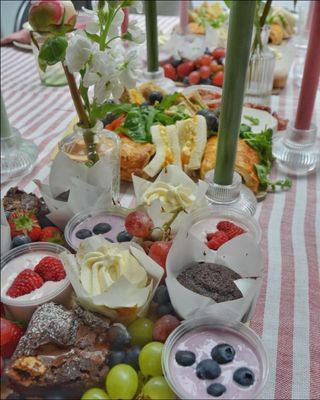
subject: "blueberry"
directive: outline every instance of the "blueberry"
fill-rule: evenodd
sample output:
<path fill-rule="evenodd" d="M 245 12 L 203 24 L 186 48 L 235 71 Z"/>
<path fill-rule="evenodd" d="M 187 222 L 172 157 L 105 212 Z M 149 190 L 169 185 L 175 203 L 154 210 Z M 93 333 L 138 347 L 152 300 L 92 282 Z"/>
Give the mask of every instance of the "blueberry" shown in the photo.
<path fill-rule="evenodd" d="M 161 102 L 163 98 L 163 96 L 160 92 L 156 91 L 151 91 L 149 95 L 149 101 L 151 105 L 155 104 L 156 100 L 158 102 Z"/>
<path fill-rule="evenodd" d="M 196 374 L 199 379 L 214 379 L 218 377 L 221 373 L 221 369 L 218 363 L 213 360 L 209 359 L 205 359 L 198 364 L 196 368 Z"/>
<path fill-rule="evenodd" d="M 109 355 L 107 356 L 106 361 L 107 365 L 111 368 L 116 365 L 118 364 L 125 363 L 126 356 L 126 352 L 124 351 L 111 351 Z"/>
<path fill-rule="evenodd" d="M 102 120 L 103 126 L 105 126 L 113 122 L 116 118 L 116 117 L 112 112 L 108 112 L 110 113 L 107 113 L 106 117 Z"/>
<path fill-rule="evenodd" d="M 80 229 L 80 230 L 76 232 L 76 236 L 77 238 L 82 240 L 92 236 L 92 232 L 88 229 Z"/>
<path fill-rule="evenodd" d="M 189 351 L 177 351 L 176 356 L 175 354 L 175 359 L 178 364 L 182 366 L 189 366 L 193 365 L 196 359 L 195 355 L 193 352 Z"/>
<path fill-rule="evenodd" d="M 120 242 L 126 242 L 131 241 L 131 240 L 133 236 L 131 235 L 126 231 L 121 231 L 117 236 L 117 241 Z"/>
<path fill-rule="evenodd" d="M 30 238 L 28 236 L 24 235 L 16 235 L 12 240 L 12 247 L 14 248 L 22 245 L 27 244 L 32 242 Z"/>
<path fill-rule="evenodd" d="M 212 359 L 219 363 L 220 364 L 225 364 L 232 361 L 233 360 L 235 355 L 235 351 L 233 347 L 231 345 L 223 343 L 216 346 L 212 349 L 211 354 Z"/>
<path fill-rule="evenodd" d="M 239 385 L 244 386 L 249 386 L 253 384 L 255 379 L 254 373 L 249 369 L 245 367 L 241 367 L 234 372 L 233 377 L 234 381 L 238 383 Z"/>
<path fill-rule="evenodd" d="M 220 383 L 214 383 L 209 386 L 208 385 L 207 392 L 208 394 L 214 397 L 218 397 L 222 395 L 226 390 L 226 387 Z"/>
<path fill-rule="evenodd" d="M 157 289 L 154 296 L 154 300 L 157 304 L 161 305 L 170 303 L 170 299 L 168 291 L 166 286 L 164 285 L 160 285 Z"/>
<path fill-rule="evenodd" d="M 129 364 L 130 365 L 137 370 L 139 370 L 139 358 L 140 350 L 141 350 L 140 346 L 133 346 L 133 347 L 127 350 L 126 355 L 125 363 Z"/>
<path fill-rule="evenodd" d="M 110 242 L 110 243 L 114 243 L 115 242 L 111 239 L 107 237 L 104 239 Z"/>
<path fill-rule="evenodd" d="M 13 393 L 9 394 L 6 398 L 6 400 L 25 400 L 25 397 L 18 393 Z"/>
<path fill-rule="evenodd" d="M 188 85 L 189 85 L 190 81 L 189 83 L 189 79 L 187 76 L 183 78 L 183 84 Z"/>
<path fill-rule="evenodd" d="M 216 132 L 218 131 L 219 123 L 217 116 L 212 112 L 208 110 L 202 109 L 204 110 L 200 110 L 196 113 L 199 115 L 203 115 L 206 118 L 207 130 L 212 132 Z"/>
<path fill-rule="evenodd" d="M 112 325 L 108 330 L 107 335 L 108 339 L 110 342 L 113 350 L 121 350 L 126 346 L 130 344 L 131 340 L 131 336 L 125 326 L 119 324 L 117 325 Z"/>
<path fill-rule="evenodd" d="M 159 305 L 158 310 L 157 308 L 157 313 L 159 317 L 166 315 L 175 315 L 174 310 L 171 304 L 172 303 L 168 303 L 168 304 Z"/>
<path fill-rule="evenodd" d="M 93 233 L 97 235 L 99 234 L 103 234 L 109 232 L 112 228 L 110 224 L 106 223 L 99 223 L 95 225 L 93 229 Z"/>
<path fill-rule="evenodd" d="M 182 63 L 182 59 L 174 59 L 171 61 L 171 65 L 176 68 L 177 67 Z"/>

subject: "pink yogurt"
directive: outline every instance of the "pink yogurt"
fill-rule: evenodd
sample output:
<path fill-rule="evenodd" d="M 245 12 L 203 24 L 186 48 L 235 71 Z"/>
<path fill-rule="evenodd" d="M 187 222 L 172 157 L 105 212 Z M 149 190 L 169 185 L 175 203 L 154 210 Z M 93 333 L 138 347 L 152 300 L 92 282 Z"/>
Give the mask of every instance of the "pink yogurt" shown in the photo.
<path fill-rule="evenodd" d="M 114 242 L 117 242 L 117 236 L 121 231 L 125 231 L 125 218 L 121 216 L 113 215 L 103 211 L 93 216 L 89 216 L 74 227 L 70 235 L 72 246 L 75 250 L 78 248 L 82 241 L 81 239 L 77 238 L 76 234 L 79 230 L 84 229 L 89 229 L 92 233 L 94 237 L 93 228 L 99 223 L 107 223 L 111 225 L 112 229 L 108 232 L 101 235 L 106 238 L 110 239 Z"/>
<path fill-rule="evenodd" d="M 262 384 L 262 361 L 255 347 L 244 336 L 233 329 L 225 327 L 203 327 L 193 329 L 186 333 L 175 342 L 170 352 L 169 359 L 169 366 L 171 379 L 176 392 L 184 399 L 254 399 Z M 213 347 L 221 343 L 226 343 L 232 346 L 235 351 L 235 356 L 232 362 L 220 365 L 221 371 L 221 375 L 217 378 L 213 380 L 203 380 L 196 377 L 196 367 L 199 362 L 206 359 L 211 359 L 211 351 Z M 252 386 L 246 387 L 237 384 L 233 379 L 233 374 L 239 367 L 247 367 L 255 374 L 255 380 Z M 178 364 L 175 359 L 175 353 L 180 350 L 186 350 L 194 352 L 196 356 L 196 362 L 191 366 L 185 367 Z M 220 397 L 213 397 L 207 393 L 207 387 L 213 383 L 221 383 L 226 387 L 226 391 Z"/>

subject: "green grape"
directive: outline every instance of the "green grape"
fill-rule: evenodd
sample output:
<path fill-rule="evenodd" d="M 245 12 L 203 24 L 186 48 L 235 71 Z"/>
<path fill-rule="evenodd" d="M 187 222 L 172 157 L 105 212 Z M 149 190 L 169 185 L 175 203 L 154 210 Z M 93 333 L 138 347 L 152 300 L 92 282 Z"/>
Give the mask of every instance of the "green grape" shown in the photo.
<path fill-rule="evenodd" d="M 141 372 L 145 376 L 159 376 L 163 374 L 162 369 L 161 360 L 163 347 L 163 343 L 159 342 L 151 342 L 143 347 L 139 355 L 139 364 Z"/>
<path fill-rule="evenodd" d="M 163 400 L 161 399 L 167 400 L 176 399 L 176 397 L 174 393 L 171 389 L 163 376 L 158 376 L 150 379 L 144 386 L 142 390 L 143 395 L 144 395 L 151 399 L 152 400 Z"/>
<path fill-rule="evenodd" d="M 99 388 L 92 388 L 88 390 L 82 395 L 81 400 L 109 400 L 110 398 L 105 391 Z"/>
<path fill-rule="evenodd" d="M 119 400 L 117 399 L 128 400 L 133 399 L 137 391 L 138 387 L 138 376 L 135 370 L 130 366 L 126 364 L 118 364 L 111 369 L 108 374 L 106 378 L 106 388 L 112 400 Z"/>
<path fill-rule="evenodd" d="M 152 341 L 152 337 L 154 325 L 154 322 L 149 319 L 145 318 L 138 318 L 130 324 L 128 328 L 128 332 L 129 332 L 132 338 L 131 343 L 134 345 L 138 345 L 143 346 L 148 343 Z"/>

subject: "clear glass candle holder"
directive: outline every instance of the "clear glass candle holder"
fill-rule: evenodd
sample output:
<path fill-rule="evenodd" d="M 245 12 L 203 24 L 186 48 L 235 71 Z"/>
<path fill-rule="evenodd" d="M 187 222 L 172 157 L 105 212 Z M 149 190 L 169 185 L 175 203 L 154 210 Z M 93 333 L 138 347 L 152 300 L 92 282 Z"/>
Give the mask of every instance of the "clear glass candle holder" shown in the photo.
<path fill-rule="evenodd" d="M 257 204 L 257 200 L 252 191 L 244 185 L 242 183 L 242 179 L 240 175 L 236 172 L 234 172 L 232 184 L 228 185 L 222 185 L 214 183 L 214 170 L 210 170 L 205 176 L 205 180 L 209 186 L 206 195 L 207 200 L 212 204 L 222 206 L 228 206 L 250 216 L 254 215 L 256 210 Z"/>

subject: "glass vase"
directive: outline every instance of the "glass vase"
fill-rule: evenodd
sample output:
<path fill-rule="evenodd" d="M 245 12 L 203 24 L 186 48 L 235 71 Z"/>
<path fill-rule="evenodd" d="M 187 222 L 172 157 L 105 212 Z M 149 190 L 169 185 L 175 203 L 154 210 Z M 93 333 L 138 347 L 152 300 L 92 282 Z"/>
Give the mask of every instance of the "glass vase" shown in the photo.
<path fill-rule="evenodd" d="M 103 161 L 112 171 L 112 195 L 114 200 L 118 200 L 120 187 L 120 151 L 121 141 L 118 135 L 111 131 L 104 129 L 103 125 L 99 120 L 95 127 L 87 129 L 81 127 L 75 124 L 73 133 L 65 137 L 59 144 L 59 149 L 68 156 L 71 160 L 86 164 L 89 168 L 92 164 L 92 152 L 95 150 L 97 154 L 97 160 L 103 159 Z M 87 155 L 91 152 L 91 156 Z"/>
<path fill-rule="evenodd" d="M 269 26 L 264 26 L 258 33 L 255 29 L 254 33 L 252 51 L 249 62 L 247 74 L 245 101 L 257 104 L 270 105 L 272 92 L 275 63 L 275 54 L 268 46 L 269 30 Z"/>

